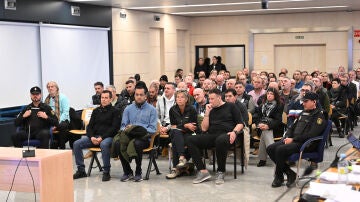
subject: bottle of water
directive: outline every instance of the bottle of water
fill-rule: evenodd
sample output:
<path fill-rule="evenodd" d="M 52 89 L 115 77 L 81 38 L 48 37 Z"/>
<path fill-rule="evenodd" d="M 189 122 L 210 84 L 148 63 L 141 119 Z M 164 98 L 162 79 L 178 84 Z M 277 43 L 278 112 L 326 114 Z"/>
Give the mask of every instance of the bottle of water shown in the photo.
<path fill-rule="evenodd" d="M 348 165 L 348 163 L 346 159 L 344 158 L 346 158 L 346 154 L 341 154 L 340 157 L 339 161 L 337 165 L 338 173 L 338 183 L 345 184 L 347 183 Z"/>

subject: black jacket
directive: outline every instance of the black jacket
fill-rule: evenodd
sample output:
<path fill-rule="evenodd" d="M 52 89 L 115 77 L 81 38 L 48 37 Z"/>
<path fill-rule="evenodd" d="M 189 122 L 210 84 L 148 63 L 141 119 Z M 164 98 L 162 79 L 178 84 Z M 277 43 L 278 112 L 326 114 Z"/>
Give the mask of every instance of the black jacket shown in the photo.
<path fill-rule="evenodd" d="M 261 104 L 258 108 L 258 113 L 257 111 L 259 118 L 257 124 L 262 123 L 266 123 L 269 127 L 270 130 L 273 130 L 273 134 L 274 138 L 276 137 L 280 137 L 283 135 L 284 131 L 284 126 L 282 122 L 282 117 L 283 109 L 284 105 L 281 103 L 277 103 L 276 105 L 271 111 L 268 116 L 264 115 L 261 111 L 262 106 Z"/>
<path fill-rule="evenodd" d="M 31 135 L 43 129 L 50 129 L 51 126 L 57 126 L 58 124 L 58 120 L 55 114 L 52 110 L 50 106 L 44 103 L 40 103 L 38 107 L 35 107 L 32 102 L 23 110 L 20 113 L 15 120 L 15 126 L 20 127 L 27 132 L 29 132 L 29 124 L 30 126 Z M 36 114 L 40 111 L 42 111 L 46 113 L 48 117 L 48 119 L 39 118 Z M 23 118 L 23 114 L 28 110 L 31 110 L 31 114 L 29 117 Z"/>
<path fill-rule="evenodd" d="M 183 114 L 181 114 L 180 109 L 178 106 L 179 105 L 175 105 L 171 107 L 169 112 L 170 122 L 171 125 L 176 125 L 176 128 L 182 130 L 186 133 L 190 133 L 193 132 L 186 128 L 184 128 L 184 124 L 189 123 L 195 123 L 197 124 L 197 114 L 195 109 L 194 107 L 190 105 L 186 105 Z M 199 128 L 200 127 L 197 125 L 198 126 L 197 128 Z"/>
<path fill-rule="evenodd" d="M 326 127 L 327 122 L 321 110 L 316 108 L 316 109 L 309 111 L 303 111 L 300 115 L 295 121 L 293 125 L 287 131 L 285 135 L 286 137 L 293 138 L 294 143 L 298 143 L 302 144 L 309 139 L 313 137 L 320 136 Z M 310 149 L 312 149 L 316 148 L 316 144 L 310 145 Z"/>
<path fill-rule="evenodd" d="M 104 139 L 108 137 L 114 137 L 120 127 L 120 124 L 121 120 L 119 116 L 119 111 L 109 104 L 110 105 L 108 105 L 104 107 L 101 106 L 96 108 L 93 112 L 86 130 L 87 130 L 87 135 L 89 138 L 97 136 L 101 136 L 103 140 Z"/>

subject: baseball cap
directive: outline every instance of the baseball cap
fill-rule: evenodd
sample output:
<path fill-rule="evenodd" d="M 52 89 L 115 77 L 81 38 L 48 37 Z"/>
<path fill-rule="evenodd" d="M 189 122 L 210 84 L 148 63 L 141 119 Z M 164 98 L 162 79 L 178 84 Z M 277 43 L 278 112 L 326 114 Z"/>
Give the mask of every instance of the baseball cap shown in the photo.
<path fill-rule="evenodd" d="M 31 88 L 30 91 L 31 94 L 40 94 L 41 93 L 41 89 L 37 86 L 35 86 Z"/>

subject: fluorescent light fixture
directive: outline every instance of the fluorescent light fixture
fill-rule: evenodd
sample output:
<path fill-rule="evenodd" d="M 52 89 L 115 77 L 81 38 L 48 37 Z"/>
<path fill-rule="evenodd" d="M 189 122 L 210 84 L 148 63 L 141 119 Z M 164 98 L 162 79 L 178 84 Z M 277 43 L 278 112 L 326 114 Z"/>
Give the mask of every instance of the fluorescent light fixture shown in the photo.
<path fill-rule="evenodd" d="M 288 8 L 270 9 L 262 9 L 244 10 L 232 10 L 214 11 L 208 11 L 190 12 L 177 12 L 171 13 L 169 14 L 180 15 L 184 15 L 201 14 L 205 14 L 224 13 L 229 13 L 254 12 L 264 12 L 273 11 L 292 10 L 303 10 L 320 9 L 339 8 L 345 8 L 349 6 L 325 6 L 323 7 L 306 7 Z"/>
<path fill-rule="evenodd" d="M 200 4 L 182 5 L 177 5 L 159 6 L 140 7 L 127 7 L 127 9 L 135 9 L 141 10 L 148 9 L 152 9 L 171 8 L 181 8 L 198 7 L 202 7 L 221 6 L 226 6 L 243 5 L 260 4 L 260 2 L 258 1 L 253 1 L 249 2 L 245 2 L 229 3 L 224 3 L 206 4 Z M 269 3 L 273 4 L 274 3 L 280 3 L 297 2 L 301 2 L 314 1 L 312 0 L 279 0 L 275 1 L 270 1 Z"/>

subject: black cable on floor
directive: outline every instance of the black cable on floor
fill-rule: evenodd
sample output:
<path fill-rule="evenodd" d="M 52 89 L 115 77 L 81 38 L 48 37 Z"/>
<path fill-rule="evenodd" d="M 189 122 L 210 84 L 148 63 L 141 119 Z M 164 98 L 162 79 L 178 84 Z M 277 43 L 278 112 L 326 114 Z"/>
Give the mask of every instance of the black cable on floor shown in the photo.
<path fill-rule="evenodd" d="M 6 202 L 8 201 L 10 193 L 11 193 L 14 183 L 14 182 L 17 172 L 18 169 L 22 160 L 25 159 L 27 167 L 31 177 L 33 185 L 33 190 L 35 202 L 36 202 L 37 198 L 36 197 L 36 193 L 34 180 L 28 164 L 28 162 L 26 158 L 21 158 L 15 170 L 15 171 L 12 181 L 11 186 L 6 199 Z"/>
<path fill-rule="evenodd" d="M 17 165 L 17 167 L 16 167 L 14 175 L 12 181 L 11 186 L 6 199 L 6 202 L 8 201 L 10 193 L 11 193 L 13 187 L 16 174 L 20 164 L 23 158 L 22 157 Z"/>
<path fill-rule="evenodd" d="M 25 159 L 27 166 L 29 172 L 32 180 L 33 186 L 33 190 L 35 202 L 36 202 L 36 193 L 34 180 L 31 172 L 29 167 L 27 159 L 25 157 Z"/>

